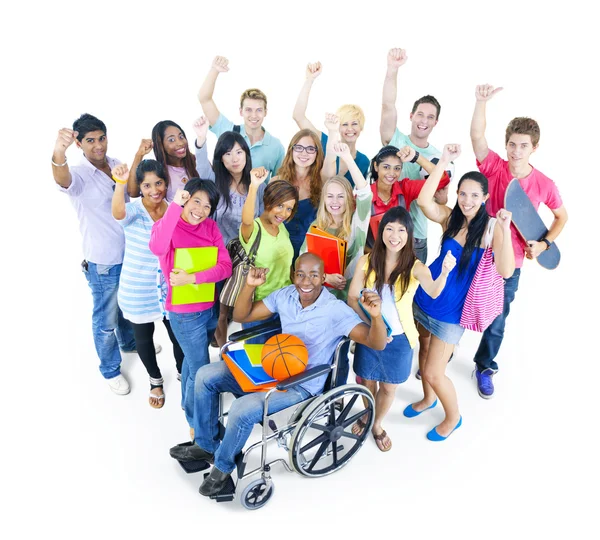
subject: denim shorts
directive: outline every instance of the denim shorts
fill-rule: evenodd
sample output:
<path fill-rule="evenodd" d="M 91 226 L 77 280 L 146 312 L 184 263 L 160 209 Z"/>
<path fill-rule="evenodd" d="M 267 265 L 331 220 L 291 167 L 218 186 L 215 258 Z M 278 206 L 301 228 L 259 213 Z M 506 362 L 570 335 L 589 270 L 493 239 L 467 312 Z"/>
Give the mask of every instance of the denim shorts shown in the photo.
<path fill-rule="evenodd" d="M 455 345 L 458 344 L 463 334 L 465 329 L 458 324 L 444 322 L 431 317 L 422 311 L 415 301 L 413 304 L 413 311 L 414 319 L 424 327 L 428 331 L 444 342 Z"/>

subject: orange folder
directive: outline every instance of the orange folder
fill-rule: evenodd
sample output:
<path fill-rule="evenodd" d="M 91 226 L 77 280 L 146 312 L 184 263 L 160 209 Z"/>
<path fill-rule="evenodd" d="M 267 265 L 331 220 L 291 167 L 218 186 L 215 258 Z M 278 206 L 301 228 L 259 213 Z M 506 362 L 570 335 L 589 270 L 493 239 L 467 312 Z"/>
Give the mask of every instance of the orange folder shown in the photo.
<path fill-rule="evenodd" d="M 261 384 L 254 384 L 248 375 L 238 365 L 226 351 L 222 356 L 222 357 L 234 377 L 244 392 L 261 392 L 266 391 L 274 387 L 278 384 L 278 381 L 268 382 Z M 244 345 L 244 349 L 247 354 L 248 365 L 246 365 L 246 369 L 254 369 L 262 371 L 262 367 L 260 364 L 256 365 L 256 359 L 257 353 L 256 348 L 259 347 L 262 349 L 262 345 L 255 346 L 251 345 Z M 231 351 L 231 352 L 238 353 L 243 351 Z"/>
<path fill-rule="evenodd" d="M 343 275 L 346 268 L 346 260 L 347 242 L 319 228 L 315 225 L 311 225 L 306 237 L 307 239 L 307 251 L 318 255 L 324 260 L 326 273 L 334 274 L 335 273 Z"/>

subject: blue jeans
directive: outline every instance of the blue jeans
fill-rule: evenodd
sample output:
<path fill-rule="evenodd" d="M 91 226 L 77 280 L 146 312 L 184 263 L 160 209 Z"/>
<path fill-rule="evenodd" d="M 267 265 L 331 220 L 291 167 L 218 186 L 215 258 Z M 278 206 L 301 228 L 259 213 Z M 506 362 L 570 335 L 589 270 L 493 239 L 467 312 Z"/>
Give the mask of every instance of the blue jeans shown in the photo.
<path fill-rule="evenodd" d="M 218 312 L 218 307 L 214 305 L 209 309 L 200 312 L 184 313 L 169 312 L 171 328 L 184 354 L 184 358 L 181 371 L 182 404 L 189 425 L 193 427 L 194 403 L 194 382 L 197 371 L 203 366 L 210 362 L 208 346 L 217 324 L 217 318 L 214 314 Z"/>
<path fill-rule="evenodd" d="M 215 454 L 215 465 L 221 472 L 230 473 L 235 469 L 235 458 L 242 450 L 252 431 L 254 425 L 262 420 L 266 392 L 245 393 L 240 387 L 224 362 L 220 361 L 202 367 L 196 374 L 194 408 L 194 428 L 196 444 L 206 451 Z M 284 392 L 276 392 L 269 397 L 268 413 L 272 414 L 294 405 L 310 397 L 309 393 L 301 387 L 297 386 Z M 229 392 L 239 397 L 233 402 L 229 410 L 224 438 L 219 442 L 219 393 Z"/>
<path fill-rule="evenodd" d="M 112 379 L 120 374 L 121 357 L 119 349 L 128 352 L 136 349 L 133 330 L 129 322 L 125 319 L 117 303 L 117 294 L 122 265 L 105 265 L 89 262 L 83 263 L 82 267 L 92 293 L 93 300 L 92 328 L 95 347 L 100 361 L 99 369 L 105 379 Z"/>
<path fill-rule="evenodd" d="M 516 268 L 513 274 L 510 278 L 504 280 L 504 304 L 503 311 L 484 332 L 479 346 L 474 358 L 476 364 L 479 371 L 484 371 L 485 369 L 498 370 L 498 366 L 494 359 L 497 355 L 503 340 L 505 324 L 510 311 L 510 305 L 514 299 L 517 291 L 520 274 L 520 268 Z"/>

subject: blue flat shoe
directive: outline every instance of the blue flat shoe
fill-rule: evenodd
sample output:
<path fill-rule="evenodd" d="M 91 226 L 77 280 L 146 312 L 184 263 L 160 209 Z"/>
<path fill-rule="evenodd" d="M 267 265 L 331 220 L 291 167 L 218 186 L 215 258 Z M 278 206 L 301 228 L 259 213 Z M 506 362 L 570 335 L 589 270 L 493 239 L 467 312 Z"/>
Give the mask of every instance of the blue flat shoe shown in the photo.
<path fill-rule="evenodd" d="M 437 398 L 433 404 L 422 411 L 417 411 L 413 408 L 411 404 L 406 407 L 403 412 L 404 416 L 409 418 L 413 418 L 419 415 L 423 412 L 436 406 L 438 402 Z"/>
<path fill-rule="evenodd" d="M 437 426 L 427 433 L 427 439 L 434 442 L 443 441 L 447 439 L 452 433 L 462 425 L 462 417 L 461 415 L 458 422 L 452 431 L 446 436 L 445 437 L 440 435 L 439 434 L 436 430 Z"/>

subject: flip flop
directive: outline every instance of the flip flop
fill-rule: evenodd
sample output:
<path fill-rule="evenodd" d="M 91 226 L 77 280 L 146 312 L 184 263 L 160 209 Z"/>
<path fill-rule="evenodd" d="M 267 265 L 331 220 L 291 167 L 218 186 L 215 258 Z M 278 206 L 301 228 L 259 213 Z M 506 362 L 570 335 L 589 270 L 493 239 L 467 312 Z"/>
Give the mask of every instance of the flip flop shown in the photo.
<path fill-rule="evenodd" d="M 378 447 L 380 451 L 385 452 L 389 451 L 392 447 L 392 442 L 387 435 L 386 431 L 384 429 L 380 434 L 376 435 L 372 433 Z M 383 441 L 386 437 L 390 440 L 390 444 L 389 447 L 385 448 Z"/>
<path fill-rule="evenodd" d="M 150 392 L 149 395 L 149 403 L 152 408 L 159 409 L 163 407 L 164 405 L 165 397 L 164 393 L 157 395 Z M 156 405 L 152 403 L 152 399 L 159 400 L 159 403 Z"/>
<path fill-rule="evenodd" d="M 353 425 L 351 430 L 354 435 L 360 436 L 366 428 L 367 427 L 366 423 L 363 422 L 361 418 L 359 418 L 354 425 Z"/>

